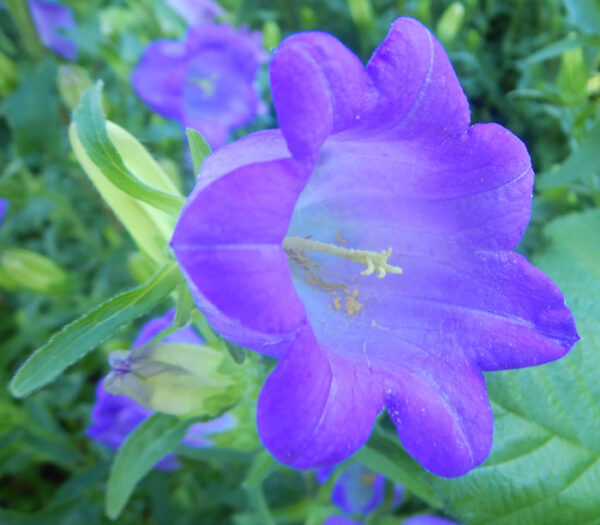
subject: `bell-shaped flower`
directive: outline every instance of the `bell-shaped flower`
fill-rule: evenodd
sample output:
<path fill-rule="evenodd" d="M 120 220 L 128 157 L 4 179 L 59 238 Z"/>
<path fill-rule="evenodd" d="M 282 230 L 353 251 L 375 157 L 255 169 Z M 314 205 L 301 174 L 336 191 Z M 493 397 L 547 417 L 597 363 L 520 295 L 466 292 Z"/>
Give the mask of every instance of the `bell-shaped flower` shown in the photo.
<path fill-rule="evenodd" d="M 29 0 L 29 7 L 31 15 L 33 21 L 41 41 L 47 47 L 51 49 L 64 58 L 70 60 L 75 60 L 77 57 L 77 48 L 75 42 L 59 32 L 64 29 L 72 29 L 76 27 L 72 12 L 70 8 L 61 4 L 54 2 L 38 0 Z"/>
<path fill-rule="evenodd" d="M 255 83 L 260 63 L 266 59 L 266 54 L 261 47 L 260 34 L 226 25 L 203 24 L 190 28 L 184 41 L 158 40 L 148 45 L 132 76 L 132 84 L 136 93 L 150 108 L 163 116 L 177 120 L 185 127 L 190 127 L 201 133 L 213 148 L 221 146 L 227 139 L 231 131 L 250 122 L 261 108 L 261 104 Z"/>
<path fill-rule="evenodd" d="M 264 444 L 277 459 L 295 468 L 322 467 L 346 459 L 366 442 L 378 415 L 385 407 L 406 450 L 426 468 L 445 477 L 462 475 L 486 459 L 492 445 L 493 419 L 482 372 L 537 365 L 563 357 L 578 339 L 573 319 L 557 286 L 514 251 L 530 219 L 533 175 L 529 154 L 520 139 L 494 123 L 471 125 L 468 103 L 443 47 L 425 27 L 414 19 L 400 18 L 364 68 L 359 59 L 332 36 L 319 32 L 296 33 L 283 41 L 273 57 L 269 75 L 280 128 L 254 133 L 217 151 L 205 160 L 198 180 L 177 224 L 171 244 L 196 302 L 214 328 L 232 342 L 281 359 L 264 386 L 258 402 L 258 430 Z"/>
<path fill-rule="evenodd" d="M 115 395 L 110 393 L 104 388 L 101 379 L 96 388 L 96 399 L 91 416 L 92 421 L 86 432 L 88 436 L 114 450 L 118 449 L 130 433 L 153 412 L 126 395 Z M 212 442 L 207 436 L 232 429 L 235 425 L 235 420 L 231 415 L 226 414 L 213 420 L 192 425 L 183 440 L 184 444 L 194 447 L 202 447 L 211 446 Z M 163 316 L 149 322 L 144 325 L 134 343 L 133 347 L 138 347 L 147 343 L 156 335 L 171 325 L 174 317 L 174 311 L 170 311 Z M 204 342 L 191 327 L 186 327 L 167 336 L 163 341 L 176 344 L 193 345 L 202 345 Z M 166 470 L 178 468 L 179 464 L 174 454 L 169 454 L 157 463 L 156 468 Z"/>
<path fill-rule="evenodd" d="M 8 209 L 9 205 L 9 201 L 5 199 L 1 198 L 0 199 L 0 224 L 1 224 Z"/>

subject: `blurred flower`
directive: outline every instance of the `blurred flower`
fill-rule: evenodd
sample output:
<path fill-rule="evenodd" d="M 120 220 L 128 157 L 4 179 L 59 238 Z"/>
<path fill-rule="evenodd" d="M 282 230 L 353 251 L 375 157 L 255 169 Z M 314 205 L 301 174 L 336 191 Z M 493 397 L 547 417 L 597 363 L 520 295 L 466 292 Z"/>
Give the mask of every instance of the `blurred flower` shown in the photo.
<path fill-rule="evenodd" d="M 343 470 L 334 485 L 332 493 L 332 502 L 344 512 L 351 514 L 368 514 L 379 508 L 385 502 L 385 476 L 370 469 L 361 463 L 354 463 Z M 325 467 L 317 470 L 317 480 L 321 483 L 325 483 L 333 471 L 335 467 Z M 395 507 L 401 504 L 403 495 L 403 487 L 397 483 L 394 487 L 394 496 L 391 506 Z"/>
<path fill-rule="evenodd" d="M 5 199 L 0 198 L 0 225 L 2 222 L 5 214 L 8 209 L 9 203 L 9 201 Z"/>
<path fill-rule="evenodd" d="M 29 4 L 31 15 L 41 41 L 47 47 L 53 50 L 64 58 L 70 60 L 75 60 L 77 56 L 77 48 L 75 42 L 60 33 L 61 29 L 71 29 L 75 28 L 75 22 L 70 8 L 57 3 L 38 0 L 29 0 Z"/>
<path fill-rule="evenodd" d="M 217 16 L 221 16 L 225 14 L 225 10 L 213 0 L 166 0 L 166 3 L 184 19 L 191 26 L 199 25 L 208 22 L 212 22 Z"/>
<path fill-rule="evenodd" d="M 344 516 L 330 516 L 322 525 L 362 525 L 361 522 L 352 519 Z"/>
<path fill-rule="evenodd" d="M 483 462 L 492 447 L 493 419 L 482 372 L 537 365 L 563 357 L 578 339 L 574 321 L 557 286 L 514 251 L 530 218 L 533 177 L 530 158 L 523 142 L 496 123 L 471 125 L 468 103 L 443 47 L 420 22 L 400 17 L 366 66 L 334 37 L 322 32 L 299 33 L 284 40 L 274 55 L 270 70 L 272 91 L 280 129 L 257 132 L 219 150 L 205 160 L 195 188 L 182 211 L 171 244 L 199 309 L 206 313 L 210 324 L 229 341 L 281 359 L 263 388 L 257 405 L 260 439 L 277 459 L 295 468 L 322 467 L 345 459 L 367 441 L 378 414 L 385 407 L 406 450 L 427 469 L 446 478 L 461 475 Z"/>
<path fill-rule="evenodd" d="M 417 515 L 409 518 L 401 522 L 401 525 L 458 525 L 457 523 L 434 515 Z"/>
<path fill-rule="evenodd" d="M 184 42 L 168 40 L 161 40 L 151 43 L 146 49 L 132 76 L 132 84 L 135 91 L 150 108 L 163 116 L 177 120 L 185 127 L 191 127 L 201 133 L 213 148 L 221 146 L 227 139 L 231 131 L 250 122 L 258 112 L 261 106 L 255 83 L 259 65 L 268 56 L 261 48 L 261 35 L 242 29 L 237 30 L 229 25 L 203 24 L 190 29 Z"/>
<path fill-rule="evenodd" d="M 130 433 L 144 420 L 153 413 L 126 395 L 114 395 L 106 391 L 101 381 L 97 385 L 96 394 L 97 399 L 92 411 L 92 422 L 87 431 L 88 436 L 114 450 L 118 449 Z M 235 427 L 235 422 L 232 416 L 226 414 L 211 421 L 192 425 L 183 440 L 184 444 L 195 447 L 202 447 L 209 446 L 213 443 L 205 436 L 216 433 L 220 433 Z M 174 317 L 174 311 L 169 311 L 163 316 L 145 324 L 134 342 L 133 347 L 138 347 L 147 343 L 156 335 L 171 325 Z M 162 341 L 166 342 L 202 345 L 204 342 L 191 327 L 186 327 L 171 334 Z M 170 454 L 157 463 L 156 468 L 167 470 L 178 468 L 179 464 L 174 454 Z"/>

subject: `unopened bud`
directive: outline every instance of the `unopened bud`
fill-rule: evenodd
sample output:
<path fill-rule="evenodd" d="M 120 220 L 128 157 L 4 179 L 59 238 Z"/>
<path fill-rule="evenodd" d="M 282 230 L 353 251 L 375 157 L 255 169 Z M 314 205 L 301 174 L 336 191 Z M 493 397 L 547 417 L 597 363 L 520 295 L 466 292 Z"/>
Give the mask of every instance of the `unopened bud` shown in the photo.
<path fill-rule="evenodd" d="M 243 390 L 241 379 L 241 368 L 232 361 L 228 354 L 208 346 L 173 343 L 149 343 L 128 351 L 117 351 L 110 354 L 109 361 L 113 370 L 104 380 L 104 388 L 111 393 L 118 395 L 124 394 L 151 410 L 181 416 L 208 415 L 216 415 L 239 401 Z"/>
<path fill-rule="evenodd" d="M 439 40 L 446 46 L 453 44 L 461 28 L 465 15 L 465 9 L 462 3 L 458 2 L 454 2 L 448 6 L 442 14 L 438 22 L 436 30 L 436 34 Z"/>
<path fill-rule="evenodd" d="M 2 251 L 0 258 L 0 269 L 4 280 L 8 279 L 13 285 L 8 288 L 15 288 L 24 287 L 39 293 L 46 294 L 65 292 L 69 286 L 69 274 L 58 264 L 47 257 L 31 251 L 19 248 L 9 248 Z"/>
<path fill-rule="evenodd" d="M 68 65 L 62 65 L 58 68 L 57 83 L 59 92 L 61 99 L 67 107 L 73 110 L 78 106 L 82 93 L 94 83 L 88 72 L 81 67 L 74 64 Z"/>

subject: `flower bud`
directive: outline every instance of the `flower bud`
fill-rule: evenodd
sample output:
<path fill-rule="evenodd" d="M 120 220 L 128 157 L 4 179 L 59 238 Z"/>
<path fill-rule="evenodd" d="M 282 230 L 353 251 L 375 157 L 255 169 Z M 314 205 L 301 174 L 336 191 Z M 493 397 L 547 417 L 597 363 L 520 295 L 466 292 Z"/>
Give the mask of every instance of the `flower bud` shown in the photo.
<path fill-rule="evenodd" d="M 444 45 L 448 46 L 453 44 L 461 28 L 465 15 L 465 9 L 462 3 L 458 2 L 454 2 L 448 6 L 442 14 L 438 22 L 436 30 L 436 34 L 438 38 Z"/>
<path fill-rule="evenodd" d="M 135 348 L 131 351 L 115 351 L 110 354 L 109 361 L 113 370 L 104 380 L 104 389 L 116 395 L 124 394 L 151 410 L 181 416 L 208 415 L 216 415 L 239 401 L 243 388 L 241 381 L 241 368 L 233 362 L 227 354 L 208 346 L 173 343 L 149 343 Z"/>
<path fill-rule="evenodd" d="M 2 282 L 6 281 L 7 288 L 12 289 L 23 287 L 44 294 L 60 293 L 66 291 L 69 286 L 69 274 L 58 264 L 49 258 L 31 251 L 19 248 L 9 248 L 2 251 L 0 258 L 0 272 L 2 276 Z"/>

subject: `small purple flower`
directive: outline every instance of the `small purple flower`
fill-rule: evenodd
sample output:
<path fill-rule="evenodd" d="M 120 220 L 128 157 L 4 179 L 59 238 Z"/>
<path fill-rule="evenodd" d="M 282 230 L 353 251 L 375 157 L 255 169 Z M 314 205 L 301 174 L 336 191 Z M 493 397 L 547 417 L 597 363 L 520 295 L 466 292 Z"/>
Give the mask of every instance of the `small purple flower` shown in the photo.
<path fill-rule="evenodd" d="M 202 134 L 213 148 L 221 146 L 227 139 L 231 131 L 250 122 L 258 112 L 261 106 L 255 82 L 260 62 L 265 61 L 266 55 L 261 49 L 257 34 L 243 29 L 238 30 L 228 25 L 203 24 L 190 29 L 184 42 L 168 40 L 161 40 L 151 43 L 146 49 L 132 76 L 132 84 L 135 91 L 150 108 L 163 116 L 178 120 L 183 126 L 194 128 Z"/>
<path fill-rule="evenodd" d="M 104 389 L 101 379 L 96 388 L 96 400 L 92 412 L 92 423 L 87 430 L 88 436 L 114 450 L 118 449 L 127 436 L 144 420 L 153 413 L 127 396 L 111 394 Z M 205 423 L 198 423 L 191 426 L 183 440 L 184 444 L 195 447 L 209 447 L 212 443 L 206 436 L 231 429 L 234 425 L 233 417 L 226 415 Z M 173 309 L 161 317 L 144 324 L 132 347 L 138 347 L 150 341 L 153 337 L 172 324 L 174 316 Z M 173 333 L 162 340 L 163 342 L 197 344 L 204 344 L 202 340 L 191 327 L 186 327 Z M 164 470 L 173 470 L 180 466 L 174 454 L 169 454 L 157 463 L 156 468 Z"/>
<path fill-rule="evenodd" d="M 77 57 L 77 48 L 75 42 L 60 33 L 60 29 L 75 29 L 75 23 L 72 12 L 70 8 L 57 3 L 39 0 L 29 0 L 29 6 L 31 15 L 41 41 L 47 47 L 51 49 L 64 58 L 70 60 L 75 60 Z"/>
<path fill-rule="evenodd" d="M 533 178 L 530 158 L 522 141 L 496 123 L 471 125 L 468 103 L 442 45 L 415 19 L 399 18 L 365 67 L 355 55 L 327 33 L 307 32 L 288 37 L 276 51 L 270 69 L 272 91 L 280 128 L 251 134 L 209 156 L 177 224 L 171 244 L 197 304 L 215 329 L 233 342 L 281 359 L 263 387 L 258 404 L 258 430 L 263 443 L 277 459 L 295 468 L 321 467 L 344 460 L 366 442 L 378 415 L 385 407 L 406 450 L 427 469 L 446 477 L 460 476 L 484 461 L 492 447 L 493 419 L 482 372 L 538 365 L 564 356 L 578 339 L 574 321 L 557 286 L 514 251 L 530 219 Z"/>
<path fill-rule="evenodd" d="M 0 198 L 0 225 L 2 222 L 5 214 L 8 209 L 9 203 L 9 201 L 5 199 Z"/>
<path fill-rule="evenodd" d="M 213 21 L 217 16 L 221 16 L 225 14 L 224 9 L 213 0 L 166 0 L 166 3 L 184 19 L 190 26 L 194 26 Z"/>
<path fill-rule="evenodd" d="M 331 501 L 343 511 L 350 514 L 358 513 L 363 514 L 369 514 L 381 506 L 385 499 L 385 476 L 373 471 L 360 463 L 354 463 L 343 471 L 334 484 Z M 324 467 L 316 471 L 317 480 L 321 483 L 325 483 L 331 475 L 335 467 Z M 394 488 L 394 497 L 391 506 L 395 507 L 401 504 L 403 496 L 403 487 L 397 484 Z"/>

